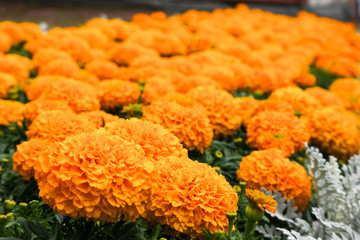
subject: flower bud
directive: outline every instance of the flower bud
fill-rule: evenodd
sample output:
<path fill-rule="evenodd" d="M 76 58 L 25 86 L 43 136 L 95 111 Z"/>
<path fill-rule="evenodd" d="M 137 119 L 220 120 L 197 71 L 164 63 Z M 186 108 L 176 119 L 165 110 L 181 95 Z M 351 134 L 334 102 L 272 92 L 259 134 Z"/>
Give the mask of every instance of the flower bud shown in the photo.
<path fill-rule="evenodd" d="M 257 207 L 251 206 L 251 204 L 248 204 L 245 210 L 245 214 L 248 219 L 252 221 L 257 221 L 261 220 L 264 215 L 264 211 Z"/>
<path fill-rule="evenodd" d="M 16 205 L 16 202 L 12 200 L 5 200 L 4 203 L 4 209 L 8 211 L 10 211 L 14 209 Z"/>

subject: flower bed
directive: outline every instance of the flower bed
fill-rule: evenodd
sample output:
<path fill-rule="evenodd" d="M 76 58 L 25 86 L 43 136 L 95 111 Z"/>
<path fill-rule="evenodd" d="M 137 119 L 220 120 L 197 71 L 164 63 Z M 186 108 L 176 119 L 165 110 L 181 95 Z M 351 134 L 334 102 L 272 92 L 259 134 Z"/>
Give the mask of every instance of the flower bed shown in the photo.
<path fill-rule="evenodd" d="M 230 239 L 279 238 L 300 239 L 300 232 L 307 237 L 354 239 L 358 238 L 360 201 L 357 192 L 360 188 L 359 156 L 351 157 L 359 152 L 360 138 L 359 114 L 360 82 L 360 38 L 352 25 L 302 12 L 296 18 L 272 14 L 259 10 L 249 10 L 244 4 L 232 9 L 217 9 L 210 13 L 192 10 L 169 17 L 162 12 L 134 15 L 132 21 L 94 18 L 80 27 L 54 28 L 43 34 L 37 24 L 29 23 L 0 22 L 0 112 L 0 167 L 0 237 L 15 237 L 23 239 Z M 265 196 L 259 189 L 274 197 Z"/>

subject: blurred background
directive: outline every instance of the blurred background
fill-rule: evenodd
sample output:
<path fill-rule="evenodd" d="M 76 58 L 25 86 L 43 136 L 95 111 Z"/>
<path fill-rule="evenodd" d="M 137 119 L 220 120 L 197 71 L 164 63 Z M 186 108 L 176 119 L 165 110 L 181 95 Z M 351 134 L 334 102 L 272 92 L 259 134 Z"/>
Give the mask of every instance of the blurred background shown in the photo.
<path fill-rule="evenodd" d="M 247 0 L 239 1 L 233 0 L 223 1 L 219 0 L 205 1 L 177 0 L 53 0 L 49 1 L 35 0 L 24 0 L 0 1 L 0 21 L 8 20 L 18 22 L 25 21 L 29 21 L 38 23 L 45 27 L 51 28 L 55 26 L 59 26 L 63 27 L 70 26 L 77 26 L 94 17 L 120 18 L 126 20 L 130 20 L 133 14 L 141 12 L 148 13 L 159 10 L 163 11 L 170 15 L 184 12 L 189 9 L 205 10 L 210 11 L 216 8 L 223 8 L 232 7 L 241 2 L 248 4 L 250 8 L 258 8 L 275 13 L 295 16 L 299 11 L 304 10 L 315 13 L 318 15 L 332 18 L 343 21 L 351 21 L 359 25 L 360 0 Z"/>

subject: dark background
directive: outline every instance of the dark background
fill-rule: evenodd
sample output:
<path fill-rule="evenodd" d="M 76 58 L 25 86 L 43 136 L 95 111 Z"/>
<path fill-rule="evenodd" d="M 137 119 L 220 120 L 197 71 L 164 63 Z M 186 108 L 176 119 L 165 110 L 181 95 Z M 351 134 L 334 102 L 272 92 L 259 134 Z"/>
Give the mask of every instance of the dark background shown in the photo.
<path fill-rule="evenodd" d="M 130 20 L 133 14 L 141 12 L 148 13 L 159 10 L 163 11 L 170 15 L 184 12 L 189 9 L 194 9 L 211 11 L 216 8 L 234 7 L 240 1 L 203 1 L 169 0 L 137 0 L 133 1 L 127 0 L 71 0 L 25 1 L 0 1 L 0 21 L 8 20 L 17 22 L 26 21 L 34 22 L 38 23 L 45 22 L 51 27 L 58 26 L 64 27 L 69 26 L 77 26 L 94 17 L 120 18 L 126 20 Z M 297 12 L 301 10 L 305 10 L 316 13 L 321 16 L 329 17 L 343 21 L 350 21 L 357 22 L 356 15 L 356 7 L 352 6 L 348 3 L 339 3 L 322 6 L 312 7 L 306 4 L 299 4 L 307 0 L 288 0 L 293 4 L 254 3 L 248 4 L 250 8 L 258 8 L 280 14 L 284 14 L 292 16 L 296 16 Z M 247 1 L 253 2 L 257 0 L 248 0 Z M 283 0 L 271 0 L 274 1 L 285 1 Z M 270 1 L 268 0 L 258 0 L 259 1 Z M 292 2 L 298 2 L 296 5 Z"/>

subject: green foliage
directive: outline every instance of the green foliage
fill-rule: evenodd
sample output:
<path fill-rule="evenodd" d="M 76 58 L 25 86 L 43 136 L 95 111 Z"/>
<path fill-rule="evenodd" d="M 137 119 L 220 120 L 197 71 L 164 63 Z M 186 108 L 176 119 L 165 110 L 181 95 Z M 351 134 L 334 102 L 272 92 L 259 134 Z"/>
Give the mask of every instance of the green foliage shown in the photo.
<path fill-rule="evenodd" d="M 332 74 L 326 70 L 317 68 L 313 65 L 311 65 L 309 71 L 312 74 L 316 77 L 316 86 L 318 86 L 325 89 L 329 89 L 329 87 L 335 80 L 335 79 L 339 78 L 339 77 Z"/>
<path fill-rule="evenodd" d="M 32 55 L 29 51 L 24 48 L 26 42 L 20 42 L 20 43 L 12 45 L 10 49 L 6 54 L 15 54 L 32 59 Z"/>

